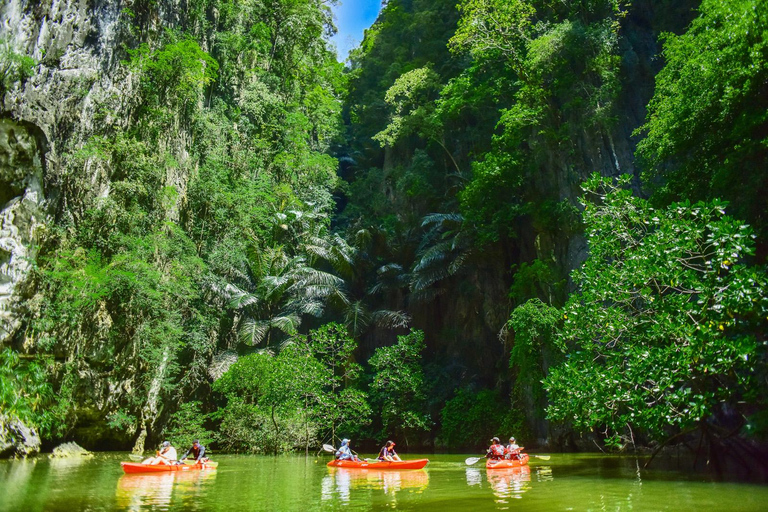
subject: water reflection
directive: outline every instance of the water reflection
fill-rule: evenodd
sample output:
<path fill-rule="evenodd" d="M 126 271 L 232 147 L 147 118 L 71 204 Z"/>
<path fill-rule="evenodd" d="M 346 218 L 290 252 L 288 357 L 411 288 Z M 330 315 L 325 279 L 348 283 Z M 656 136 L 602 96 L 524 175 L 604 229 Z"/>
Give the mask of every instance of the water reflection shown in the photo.
<path fill-rule="evenodd" d="M 117 506 L 129 510 L 139 510 L 148 507 L 164 510 L 169 508 L 174 497 L 177 504 L 193 501 L 200 496 L 204 487 L 215 479 L 216 471 L 174 471 L 174 472 L 139 474 L 123 474 L 118 481 L 116 493 Z"/>
<path fill-rule="evenodd" d="M 410 492 L 423 492 L 429 485 L 429 474 L 424 470 L 386 470 L 362 469 L 329 468 L 329 474 L 323 479 L 321 490 L 323 500 L 330 500 L 337 496 L 342 502 L 349 502 L 351 491 L 367 489 L 383 490 L 386 495 L 394 496 L 399 492 L 406 489 Z"/>
<path fill-rule="evenodd" d="M 470 467 L 466 469 L 466 477 L 467 485 L 472 486 L 481 486 L 482 482 L 482 475 L 479 469 Z"/>
<path fill-rule="evenodd" d="M 545 482 L 554 480 L 551 467 L 547 466 L 540 466 L 536 468 L 536 476 L 538 482 Z"/>
<path fill-rule="evenodd" d="M 52 472 L 55 476 L 68 475 L 73 470 L 83 466 L 85 462 L 92 463 L 94 457 L 88 457 L 77 456 L 73 457 L 56 458 L 52 457 L 50 459 L 50 467 Z"/>
<path fill-rule="evenodd" d="M 0 510 L 23 510 L 22 504 L 24 502 L 26 490 L 30 487 L 34 470 L 37 466 L 37 459 L 23 459 L 15 461 L 0 464 L 0 490 L 2 497 L 0 500 Z"/>
<path fill-rule="evenodd" d="M 488 470 L 487 475 L 488 481 L 494 493 L 503 503 L 509 498 L 522 498 L 522 494 L 531 489 L 531 470 L 529 466 L 523 466 L 518 468 L 498 469 Z"/>

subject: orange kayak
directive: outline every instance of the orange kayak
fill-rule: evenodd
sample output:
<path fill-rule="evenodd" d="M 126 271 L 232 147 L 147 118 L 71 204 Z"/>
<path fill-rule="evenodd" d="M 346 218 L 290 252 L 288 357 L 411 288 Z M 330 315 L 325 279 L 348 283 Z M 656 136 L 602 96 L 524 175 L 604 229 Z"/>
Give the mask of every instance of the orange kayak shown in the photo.
<path fill-rule="evenodd" d="M 486 463 L 486 469 L 515 468 L 524 466 L 528 465 L 529 458 L 528 454 L 522 454 L 522 459 L 507 459 L 495 460 L 489 459 Z"/>
<path fill-rule="evenodd" d="M 423 469 L 429 461 L 428 459 L 422 459 L 399 461 L 392 462 L 388 461 L 364 461 L 362 460 L 358 462 L 350 460 L 337 460 L 330 461 L 327 465 L 328 467 L 351 468 L 361 468 L 381 470 Z"/>
<path fill-rule="evenodd" d="M 215 469 L 215 466 L 210 464 L 195 464 L 191 465 L 183 464 L 174 465 L 158 464 L 146 464 L 127 462 L 121 462 L 122 469 L 126 474 L 141 473 L 170 472 L 168 471 L 187 471 L 209 469 Z"/>

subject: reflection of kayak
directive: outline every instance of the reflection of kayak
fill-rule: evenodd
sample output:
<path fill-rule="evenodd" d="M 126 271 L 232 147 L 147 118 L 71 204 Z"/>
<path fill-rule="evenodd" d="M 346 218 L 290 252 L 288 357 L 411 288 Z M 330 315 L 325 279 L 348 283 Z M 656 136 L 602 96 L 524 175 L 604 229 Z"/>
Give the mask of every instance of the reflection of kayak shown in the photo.
<path fill-rule="evenodd" d="M 204 464 L 179 464 L 175 465 L 157 464 L 146 464 L 127 462 L 121 462 L 121 465 L 125 473 L 150 473 L 176 471 L 185 471 L 211 469 L 215 469 L 217 464 L 208 463 Z"/>
<path fill-rule="evenodd" d="M 350 469 L 333 467 L 329 468 L 329 473 L 335 480 L 337 485 L 346 483 L 352 488 L 383 489 L 387 491 L 399 491 L 403 489 L 422 490 L 428 487 L 429 481 L 429 476 L 426 470 L 388 470 L 380 471 L 371 466 L 367 468 L 356 468 Z"/>
<path fill-rule="evenodd" d="M 495 468 L 487 473 L 487 479 L 495 495 L 500 498 L 508 498 L 516 495 L 518 497 L 530 489 L 531 473 L 530 475 L 531 468 L 527 465 L 510 468 Z"/>
<path fill-rule="evenodd" d="M 173 495 L 183 503 L 185 499 L 196 496 L 204 490 L 206 485 L 215 480 L 217 471 L 168 471 L 164 472 L 125 474 L 118 479 L 116 493 L 116 502 L 118 509 L 141 510 L 147 508 L 167 509 L 170 505 Z"/>
<path fill-rule="evenodd" d="M 486 463 L 486 469 L 514 468 L 528 465 L 529 458 L 528 454 L 522 454 L 522 459 L 509 459 L 495 460 L 489 459 Z"/>
<path fill-rule="evenodd" d="M 428 459 L 415 459 L 417 460 L 395 461 L 396 462 L 384 461 L 372 462 L 362 461 L 357 462 L 350 460 L 332 460 L 326 465 L 329 467 L 352 468 L 361 468 L 381 470 L 423 469 L 429 461 Z"/>

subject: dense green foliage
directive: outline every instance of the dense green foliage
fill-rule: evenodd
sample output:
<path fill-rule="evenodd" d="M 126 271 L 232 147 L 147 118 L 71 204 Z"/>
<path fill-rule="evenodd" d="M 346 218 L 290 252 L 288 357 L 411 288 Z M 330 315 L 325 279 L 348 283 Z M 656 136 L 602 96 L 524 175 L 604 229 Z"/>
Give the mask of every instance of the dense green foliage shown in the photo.
<path fill-rule="evenodd" d="M 731 211 L 755 226 L 763 239 L 766 234 L 766 211 L 764 198 L 768 195 L 768 102 L 768 6 L 763 2 L 749 0 L 703 1 L 700 15 L 683 35 L 665 34 L 663 55 L 667 64 L 657 77 L 655 96 L 648 106 L 648 120 L 641 130 L 646 135 L 639 145 L 639 154 L 647 163 L 645 180 L 654 188 L 654 198 L 660 204 L 683 199 L 697 200 L 718 198 L 729 201 Z"/>
<path fill-rule="evenodd" d="M 371 388 L 372 398 L 377 405 L 383 430 L 379 438 L 388 437 L 393 435 L 402 436 L 406 446 L 416 433 L 429 429 L 429 418 L 424 414 L 425 404 L 425 389 L 424 376 L 421 364 L 421 352 L 425 349 L 423 332 L 415 331 L 406 336 L 399 336 L 397 344 L 387 347 L 381 347 L 376 350 L 369 362 L 375 373 Z"/>
<path fill-rule="evenodd" d="M 765 397 L 765 364 L 767 355 L 762 340 L 768 312 L 766 269 L 747 263 L 754 250 L 752 229 L 727 215 L 721 203 L 677 203 L 658 211 L 626 190 L 611 188 L 596 177 L 587 184 L 587 192 L 601 198 L 599 204 L 588 198 L 584 215 L 590 246 L 590 256 L 575 276 L 580 288 L 564 306 L 561 348 L 568 353 L 566 361 L 552 370 L 545 381 L 551 398 L 549 413 L 553 419 L 571 421 L 578 429 L 605 428 L 607 435 L 629 443 L 634 430 L 662 440 L 672 432 L 692 430 L 706 424 L 713 433 L 725 436 L 732 417 L 749 414 L 751 405 Z"/>
<path fill-rule="evenodd" d="M 193 0 L 170 26 L 157 30 L 158 2 L 138 1 L 121 11 L 117 27 L 124 38 L 115 75 L 132 79 L 135 96 L 99 98 L 91 134 L 57 141 L 62 158 L 46 175 L 46 186 L 56 191 L 55 219 L 43 230 L 33 271 L 23 288 L 23 328 L 0 354 L 0 401 L 3 411 L 33 424 L 51 441 L 67 438 L 137 448 L 165 437 L 183 446 L 197 437 L 219 449 L 259 453 L 310 450 L 345 437 L 372 443 L 395 437 L 400 446 L 475 449 L 493 435 L 545 440 L 563 448 L 577 431 L 611 446 L 685 438 L 696 429 L 713 444 L 732 435 L 754 439 L 766 436 L 766 343 L 765 194 L 768 7 L 754 0 L 696 1 L 389 0 L 344 69 L 331 52 L 325 37 L 334 31 L 330 7 L 322 0 Z M 35 62 L 0 42 L 0 94 L 33 76 Z M 589 196 L 578 201 L 585 180 Z"/>
<path fill-rule="evenodd" d="M 466 389 L 459 389 L 454 397 L 445 403 L 440 415 L 441 427 L 441 434 L 439 440 L 442 447 L 454 450 L 471 449 L 477 449 L 488 441 L 489 432 L 503 436 L 508 432 L 520 432 L 520 421 L 522 414 L 511 409 L 498 391 L 486 389 L 476 392 Z"/>

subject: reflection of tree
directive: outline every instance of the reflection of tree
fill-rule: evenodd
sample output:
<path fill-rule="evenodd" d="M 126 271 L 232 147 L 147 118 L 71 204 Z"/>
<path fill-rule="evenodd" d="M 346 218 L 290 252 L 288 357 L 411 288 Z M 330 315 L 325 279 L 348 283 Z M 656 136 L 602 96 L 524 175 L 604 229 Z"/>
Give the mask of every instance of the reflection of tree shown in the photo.
<path fill-rule="evenodd" d="M 30 484 L 34 470 L 37 465 L 36 460 L 22 459 L 9 464 L 4 464 L 0 476 L 0 489 L 3 489 L 2 507 L 7 507 L 7 510 L 22 510 L 27 498 L 26 490 L 30 488 Z"/>
<path fill-rule="evenodd" d="M 529 466 L 523 466 L 518 468 L 500 469 L 495 469 L 487 471 L 487 475 L 488 481 L 496 496 L 501 499 L 508 498 L 521 498 L 523 493 L 527 491 L 531 488 L 530 482 L 531 478 Z"/>

